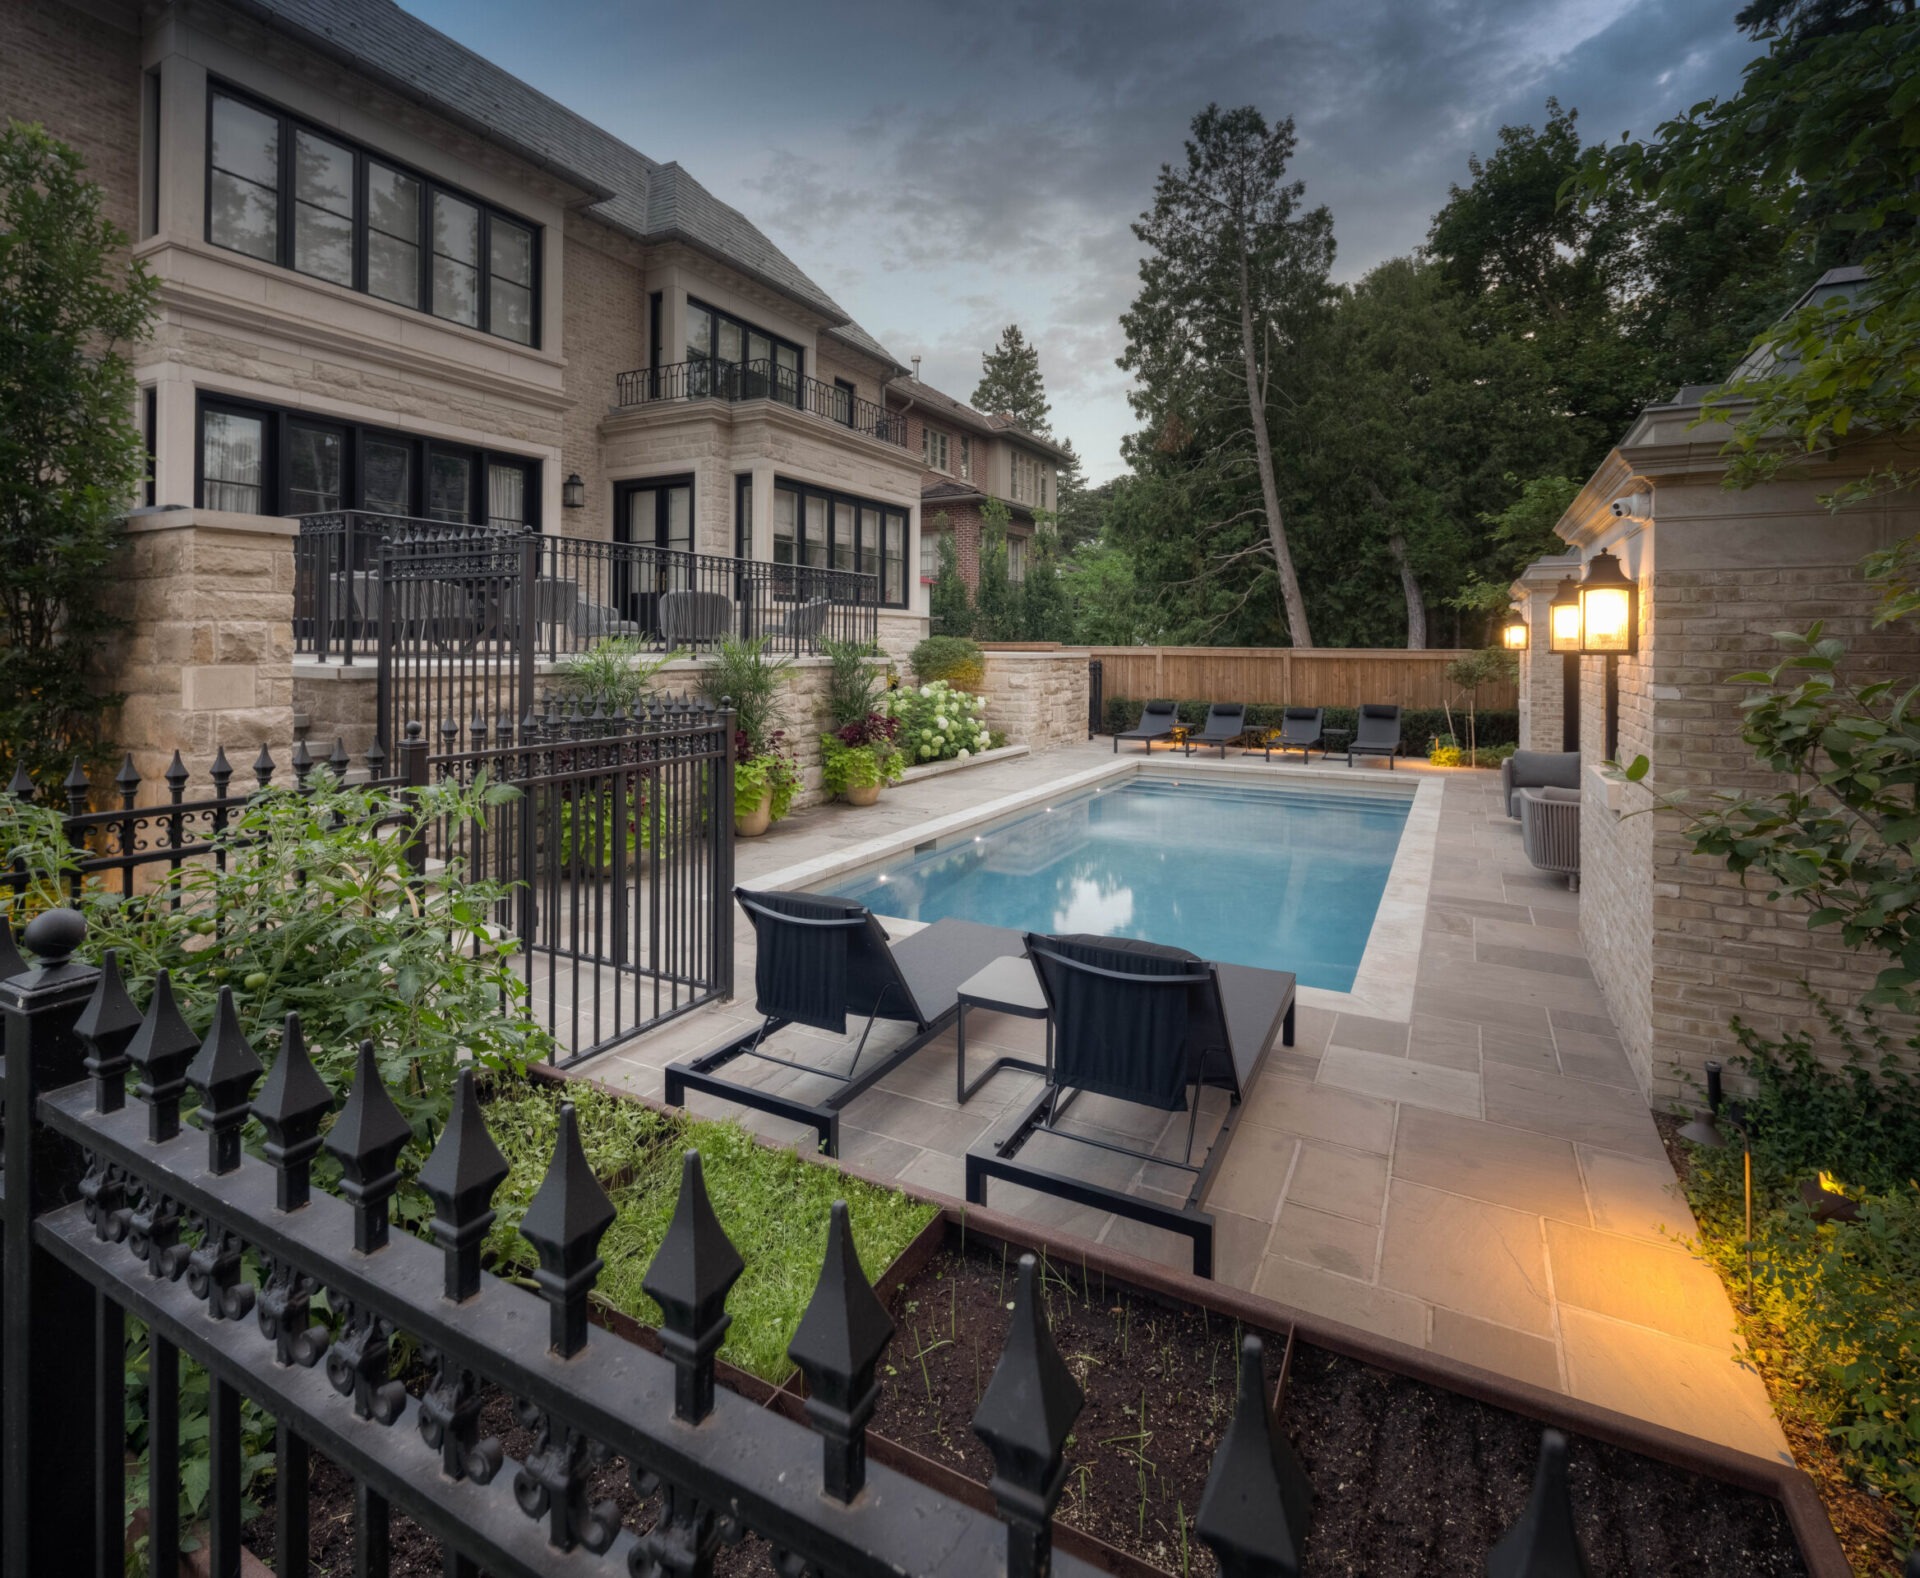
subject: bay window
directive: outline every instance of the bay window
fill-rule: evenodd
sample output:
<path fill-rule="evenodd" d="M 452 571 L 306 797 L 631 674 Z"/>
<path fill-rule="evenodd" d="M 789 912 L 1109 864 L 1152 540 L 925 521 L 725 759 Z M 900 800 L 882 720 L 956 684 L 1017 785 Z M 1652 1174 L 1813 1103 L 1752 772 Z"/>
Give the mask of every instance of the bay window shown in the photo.
<path fill-rule="evenodd" d="M 535 226 L 217 84 L 209 94 L 207 240 L 214 245 L 531 347 L 538 342 L 539 236 Z"/>

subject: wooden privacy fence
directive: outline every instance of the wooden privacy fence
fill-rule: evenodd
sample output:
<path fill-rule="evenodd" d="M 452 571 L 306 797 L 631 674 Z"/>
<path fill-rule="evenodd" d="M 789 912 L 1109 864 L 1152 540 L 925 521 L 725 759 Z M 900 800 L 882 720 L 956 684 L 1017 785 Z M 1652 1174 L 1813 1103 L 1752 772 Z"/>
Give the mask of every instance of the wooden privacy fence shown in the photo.
<path fill-rule="evenodd" d="M 1101 661 L 1105 695 L 1143 701 L 1150 698 L 1341 707 L 1355 707 L 1365 703 L 1395 703 L 1410 709 L 1459 705 L 1461 695 L 1444 678 L 1447 665 L 1468 652 L 1460 650 L 1236 648 L 1182 647 L 1090 647 L 1087 654 Z M 1513 710 L 1519 705 L 1516 680 L 1482 686 L 1475 698 L 1480 711 Z"/>

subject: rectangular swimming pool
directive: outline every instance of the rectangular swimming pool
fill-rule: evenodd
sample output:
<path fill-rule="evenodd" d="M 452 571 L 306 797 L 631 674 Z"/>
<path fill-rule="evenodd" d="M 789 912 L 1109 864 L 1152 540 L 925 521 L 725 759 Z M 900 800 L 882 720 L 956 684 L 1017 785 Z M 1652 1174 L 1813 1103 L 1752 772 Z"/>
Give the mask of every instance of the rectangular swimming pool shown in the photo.
<path fill-rule="evenodd" d="M 1179 946 L 1211 960 L 1292 971 L 1303 986 L 1351 991 L 1412 803 L 1397 795 L 1340 792 L 1301 785 L 1274 786 L 1178 781 L 1146 775 L 1094 791 L 821 886 L 821 891 L 857 900 L 880 914 L 927 922 L 949 917 L 1038 932 L 1103 934 Z"/>

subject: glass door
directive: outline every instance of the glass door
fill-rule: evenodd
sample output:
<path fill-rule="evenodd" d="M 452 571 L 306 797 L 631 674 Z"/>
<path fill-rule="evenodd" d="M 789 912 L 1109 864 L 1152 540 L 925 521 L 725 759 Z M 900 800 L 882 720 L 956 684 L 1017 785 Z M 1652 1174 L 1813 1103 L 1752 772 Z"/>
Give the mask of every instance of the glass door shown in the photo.
<path fill-rule="evenodd" d="M 290 419 L 287 429 L 287 470 L 288 512 L 297 515 L 340 511 L 345 497 L 346 434 L 343 428 Z"/>
<path fill-rule="evenodd" d="M 361 443 L 362 507 L 368 512 L 381 515 L 410 516 L 414 514 L 414 459 L 418 445 L 412 441 L 367 436 Z"/>

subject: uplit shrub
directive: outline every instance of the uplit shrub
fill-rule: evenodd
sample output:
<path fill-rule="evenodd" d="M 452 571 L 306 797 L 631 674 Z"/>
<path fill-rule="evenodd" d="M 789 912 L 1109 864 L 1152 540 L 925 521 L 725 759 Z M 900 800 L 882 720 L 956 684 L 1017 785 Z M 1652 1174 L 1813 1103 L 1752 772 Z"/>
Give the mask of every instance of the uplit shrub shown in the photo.
<path fill-rule="evenodd" d="M 985 664 L 981 648 L 972 640 L 955 636 L 933 636 L 919 643 L 910 655 L 910 665 L 916 678 L 923 684 L 943 681 L 962 690 L 974 691 L 984 682 Z"/>

